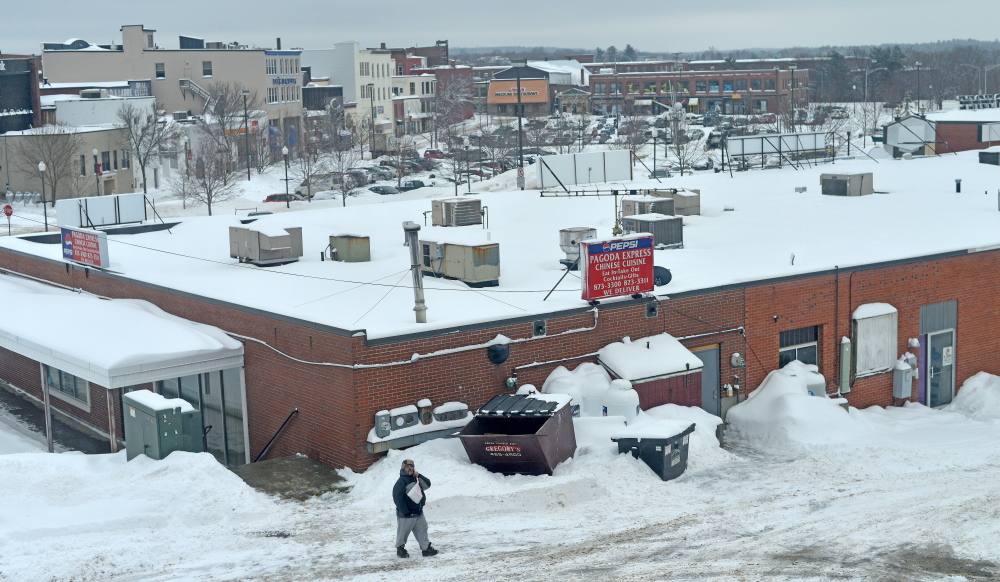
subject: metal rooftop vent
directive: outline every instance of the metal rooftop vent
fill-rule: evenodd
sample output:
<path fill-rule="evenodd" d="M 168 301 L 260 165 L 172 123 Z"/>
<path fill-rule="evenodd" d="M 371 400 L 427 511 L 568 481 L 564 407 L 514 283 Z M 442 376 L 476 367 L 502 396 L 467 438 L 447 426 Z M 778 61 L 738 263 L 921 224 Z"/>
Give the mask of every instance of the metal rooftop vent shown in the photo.
<path fill-rule="evenodd" d="M 596 229 L 588 227 L 573 227 L 560 230 L 560 247 L 567 256 L 559 261 L 570 270 L 578 270 L 578 262 L 580 255 L 580 242 L 587 239 L 592 239 L 596 238 Z"/>

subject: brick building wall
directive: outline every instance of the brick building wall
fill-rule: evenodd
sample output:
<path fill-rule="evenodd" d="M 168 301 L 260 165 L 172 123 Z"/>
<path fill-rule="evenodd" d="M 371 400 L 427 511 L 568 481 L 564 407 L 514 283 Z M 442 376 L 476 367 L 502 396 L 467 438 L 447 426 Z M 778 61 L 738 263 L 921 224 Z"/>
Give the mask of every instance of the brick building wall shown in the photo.
<path fill-rule="evenodd" d="M 1000 375 L 1000 356 L 991 333 L 1000 319 L 994 307 L 1000 303 L 1000 289 L 988 278 L 1000 271 L 1000 251 L 945 255 L 675 295 L 668 299 L 612 302 L 588 309 L 403 337 L 371 340 L 253 310 L 186 295 L 101 273 L 0 249 L 0 267 L 104 296 L 147 300 L 173 314 L 254 339 L 245 341 L 245 371 L 251 458 L 255 457 L 293 409 L 300 410 L 273 447 L 267 458 L 300 453 L 331 466 L 364 469 L 380 457 L 365 452 L 365 441 L 377 411 L 415 403 L 429 397 L 435 405 L 458 400 L 475 409 L 494 395 L 506 392 L 505 380 L 516 375 L 519 384 L 540 384 L 560 364 L 572 368 L 583 362 L 595 362 L 597 350 L 626 336 L 635 339 L 668 331 L 691 350 L 715 345 L 720 348 L 720 384 L 738 383 L 744 392 L 752 391 L 778 363 L 780 331 L 819 325 L 819 365 L 831 391 L 836 389 L 839 337 L 851 335 L 851 313 L 860 304 L 885 301 L 899 310 L 898 352 L 906 351 L 908 338 L 919 336 L 919 306 L 957 298 L 959 319 L 956 340 L 956 386 L 980 370 Z M 892 405 L 890 373 L 857 379 L 848 398 L 853 406 Z M 40 385 L 39 369 L 2 353 L 0 375 L 23 388 Z M 489 362 L 484 344 L 502 334 L 511 340 L 509 360 L 497 366 Z M 546 335 L 533 338 L 533 323 L 537 319 L 546 319 Z M 730 354 L 745 354 L 746 369 L 731 367 Z M 106 410 L 102 419 L 93 421 L 96 426 L 106 426 Z M 651 304 L 657 313 L 648 317 Z"/>
<path fill-rule="evenodd" d="M 983 149 L 996 145 L 1000 145 L 1000 142 L 979 142 L 979 123 L 937 122 L 935 126 L 938 135 L 936 147 L 936 153 L 941 154 L 979 149 Z"/>

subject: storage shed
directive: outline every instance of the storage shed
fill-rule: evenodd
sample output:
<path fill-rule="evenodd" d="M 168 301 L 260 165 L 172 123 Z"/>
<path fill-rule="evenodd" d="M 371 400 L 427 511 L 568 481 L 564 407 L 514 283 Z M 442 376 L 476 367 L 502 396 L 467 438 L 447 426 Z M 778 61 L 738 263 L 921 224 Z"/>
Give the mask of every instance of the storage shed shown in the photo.
<path fill-rule="evenodd" d="M 701 373 L 704 363 L 670 334 L 664 333 L 632 341 L 629 337 L 598 350 L 598 360 L 614 377 L 629 380 L 640 397 L 640 407 L 644 410 L 670 402 L 684 406 L 701 406 Z"/>

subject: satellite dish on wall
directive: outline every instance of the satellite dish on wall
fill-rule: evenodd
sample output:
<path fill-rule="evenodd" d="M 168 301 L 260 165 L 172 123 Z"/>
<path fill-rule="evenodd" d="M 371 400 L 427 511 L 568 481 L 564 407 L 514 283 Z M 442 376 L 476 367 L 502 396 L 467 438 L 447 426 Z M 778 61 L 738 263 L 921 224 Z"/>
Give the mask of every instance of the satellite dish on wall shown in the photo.
<path fill-rule="evenodd" d="M 668 284 L 672 279 L 672 275 L 669 269 L 662 267 L 658 266 L 654 266 L 654 286 L 662 286 Z"/>
<path fill-rule="evenodd" d="M 488 358 L 490 362 L 496 365 L 502 364 L 509 358 L 509 346 L 504 344 L 495 344 L 488 347 L 487 352 Z"/>

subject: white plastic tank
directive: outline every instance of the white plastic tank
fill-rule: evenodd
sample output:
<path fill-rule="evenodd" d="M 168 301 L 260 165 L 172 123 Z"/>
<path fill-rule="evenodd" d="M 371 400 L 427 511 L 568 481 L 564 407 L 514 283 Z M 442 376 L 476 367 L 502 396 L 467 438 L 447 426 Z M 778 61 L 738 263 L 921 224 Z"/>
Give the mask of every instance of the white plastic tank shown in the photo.
<path fill-rule="evenodd" d="M 636 391 L 633 389 L 630 381 L 621 379 L 616 379 L 611 382 L 610 386 L 604 393 L 602 410 L 603 416 L 621 416 L 625 417 L 627 423 L 632 422 L 638 415 L 640 410 L 639 405 L 639 397 Z"/>
<path fill-rule="evenodd" d="M 602 417 L 603 400 L 604 394 L 610 386 L 611 378 L 607 371 L 600 365 L 592 363 L 582 363 L 573 372 L 579 383 L 582 394 L 581 411 L 581 416 Z"/>
<path fill-rule="evenodd" d="M 551 373 L 543 384 L 542 393 L 555 394 L 563 394 L 571 397 L 571 408 L 573 417 L 579 417 L 581 414 L 581 406 L 583 398 L 583 393 L 579 382 L 576 376 L 568 371 L 565 367 L 559 366 Z"/>

